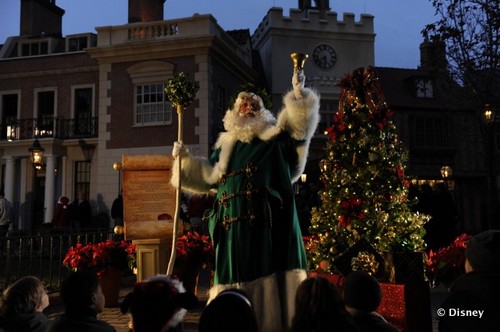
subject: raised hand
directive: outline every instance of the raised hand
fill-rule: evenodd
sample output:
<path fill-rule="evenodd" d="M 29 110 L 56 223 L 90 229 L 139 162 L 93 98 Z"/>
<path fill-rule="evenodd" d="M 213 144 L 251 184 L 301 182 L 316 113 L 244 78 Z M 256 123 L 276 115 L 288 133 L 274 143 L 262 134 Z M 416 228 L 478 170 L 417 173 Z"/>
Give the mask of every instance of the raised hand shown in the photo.
<path fill-rule="evenodd" d="M 188 152 L 187 148 L 186 148 L 182 142 L 177 142 L 177 141 L 173 143 L 172 156 L 175 158 L 187 154 Z"/>
<path fill-rule="evenodd" d="M 304 88 L 305 81 L 305 77 L 304 73 L 302 69 L 294 69 L 294 71 L 292 79 L 292 84 L 294 92 L 294 94 L 297 99 L 302 98 L 302 92 Z"/>

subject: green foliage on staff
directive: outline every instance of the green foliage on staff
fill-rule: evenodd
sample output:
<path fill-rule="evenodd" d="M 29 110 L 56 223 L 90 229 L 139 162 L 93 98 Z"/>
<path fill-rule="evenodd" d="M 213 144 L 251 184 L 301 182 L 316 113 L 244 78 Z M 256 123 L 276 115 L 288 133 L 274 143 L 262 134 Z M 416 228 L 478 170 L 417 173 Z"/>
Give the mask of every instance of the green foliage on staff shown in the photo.
<path fill-rule="evenodd" d="M 169 79 L 165 85 L 165 92 L 168 100 L 175 106 L 181 106 L 186 107 L 190 105 L 193 101 L 199 88 L 199 84 L 190 80 L 184 72 L 180 72 L 173 75 L 173 77 Z"/>

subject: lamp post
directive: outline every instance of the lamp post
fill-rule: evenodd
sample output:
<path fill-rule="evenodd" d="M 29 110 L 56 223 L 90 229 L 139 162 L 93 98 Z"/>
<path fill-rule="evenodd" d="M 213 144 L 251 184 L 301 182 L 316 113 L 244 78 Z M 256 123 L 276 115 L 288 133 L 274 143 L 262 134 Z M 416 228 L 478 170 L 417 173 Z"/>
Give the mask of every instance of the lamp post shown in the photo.
<path fill-rule="evenodd" d="M 483 119 L 485 124 L 486 156 L 487 165 L 488 171 L 488 177 L 490 196 L 490 221 L 489 228 L 497 228 L 497 208 L 498 204 L 496 180 L 496 167 L 494 139 L 495 135 L 495 110 L 491 104 L 485 104 L 484 107 Z"/>

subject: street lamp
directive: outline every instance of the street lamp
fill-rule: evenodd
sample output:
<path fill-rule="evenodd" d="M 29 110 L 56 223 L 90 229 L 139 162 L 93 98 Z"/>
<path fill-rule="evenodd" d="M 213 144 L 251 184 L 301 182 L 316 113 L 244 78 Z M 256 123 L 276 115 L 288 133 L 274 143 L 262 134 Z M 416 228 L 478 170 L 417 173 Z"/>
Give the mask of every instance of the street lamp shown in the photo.
<path fill-rule="evenodd" d="M 483 119 L 486 126 L 485 138 L 486 144 L 486 153 L 487 161 L 488 165 L 490 198 L 491 210 L 490 212 L 491 216 L 489 228 L 498 228 L 497 222 L 498 196 L 497 192 L 496 175 L 495 145 L 494 141 L 495 135 L 495 110 L 491 104 L 485 104 L 484 107 Z"/>
<path fill-rule="evenodd" d="M 44 149 L 41 145 L 37 138 L 35 138 L 35 140 L 29 150 L 31 154 L 31 161 L 33 165 L 34 165 L 36 169 L 41 169 L 43 160 Z"/>
<path fill-rule="evenodd" d="M 485 104 L 484 107 L 484 119 L 486 123 L 490 123 L 494 122 L 495 116 L 495 112 L 491 104 Z"/>

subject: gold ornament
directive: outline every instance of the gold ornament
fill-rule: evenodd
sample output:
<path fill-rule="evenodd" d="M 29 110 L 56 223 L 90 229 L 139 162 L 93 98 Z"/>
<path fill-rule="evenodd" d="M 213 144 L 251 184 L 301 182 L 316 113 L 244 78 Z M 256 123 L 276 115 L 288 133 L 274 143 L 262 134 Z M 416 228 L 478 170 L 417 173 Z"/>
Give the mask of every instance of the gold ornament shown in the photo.
<path fill-rule="evenodd" d="M 117 225 L 119 226 L 115 226 L 114 229 L 114 233 L 117 235 L 122 235 L 124 233 L 124 229 L 123 226 Z"/>

